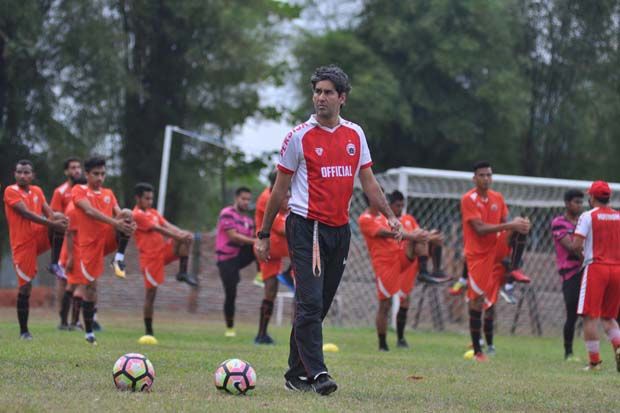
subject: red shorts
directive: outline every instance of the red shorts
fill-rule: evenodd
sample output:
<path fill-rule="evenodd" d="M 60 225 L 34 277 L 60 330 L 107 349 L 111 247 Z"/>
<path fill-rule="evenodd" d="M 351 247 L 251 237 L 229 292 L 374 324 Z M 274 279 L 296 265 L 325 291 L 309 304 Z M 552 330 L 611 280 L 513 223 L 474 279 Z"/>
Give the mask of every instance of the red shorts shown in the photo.
<path fill-rule="evenodd" d="M 419 262 L 417 258 L 412 261 L 408 259 L 405 252 L 404 249 L 400 255 L 401 273 L 400 277 L 401 279 L 401 285 L 399 293 L 402 298 L 407 298 L 415 286 L 415 282 L 419 268 Z"/>
<path fill-rule="evenodd" d="M 67 261 L 66 246 L 65 248 L 66 243 L 63 243 L 63 252 L 60 257 L 59 264 L 65 269 L 65 273 L 67 277 L 67 283 L 71 285 L 84 285 L 88 284 L 88 280 L 83 276 L 80 266 L 80 257 L 79 250 L 74 244 L 73 261 L 72 269 L 68 270 L 66 268 Z"/>
<path fill-rule="evenodd" d="M 616 319 L 620 310 L 620 270 L 617 266 L 593 263 L 586 266 L 583 273 L 579 298 L 577 313 L 581 315 L 585 315 L 591 318 L 597 318 Z"/>
<path fill-rule="evenodd" d="M 165 277 L 164 267 L 168 264 L 178 259 L 178 257 L 175 251 L 175 245 L 173 240 L 168 239 L 163 247 L 161 252 L 156 257 L 146 258 L 140 260 L 141 269 L 143 274 L 145 288 L 154 288 L 164 283 Z"/>
<path fill-rule="evenodd" d="M 417 260 L 412 262 L 406 256 L 404 250 L 399 252 L 396 259 L 386 259 L 372 263 L 376 278 L 376 282 L 377 296 L 379 300 L 384 300 L 397 294 L 403 296 L 407 296 L 412 291 L 417 273 Z"/>
<path fill-rule="evenodd" d="M 487 309 L 496 303 L 498 294 L 503 280 L 503 266 L 496 262 L 496 258 L 494 252 L 487 255 L 477 256 L 467 256 L 466 260 L 468 272 L 468 280 L 467 299 L 474 300 L 480 297 L 484 297 L 484 308 Z M 499 272 L 499 265 L 502 268 Z"/>
<path fill-rule="evenodd" d="M 103 274 L 104 270 L 104 257 L 109 254 L 117 250 L 118 246 L 116 238 L 116 232 L 114 228 L 106 224 L 105 231 L 101 232 L 101 237 L 90 244 L 80 246 L 80 262 L 73 265 L 79 264 L 79 269 L 88 282 L 93 282 Z"/>
<path fill-rule="evenodd" d="M 41 225 L 34 226 L 34 237 L 33 241 L 20 245 L 12 249 L 13 264 L 15 269 L 18 281 L 18 285 L 21 287 L 34 279 L 37 272 L 37 257 L 43 253 L 50 249 L 47 226 Z"/>
<path fill-rule="evenodd" d="M 262 274 L 262 280 L 264 281 L 268 279 L 272 278 L 276 276 L 281 272 L 282 266 L 282 258 L 271 258 L 266 262 L 259 262 L 260 270 Z"/>

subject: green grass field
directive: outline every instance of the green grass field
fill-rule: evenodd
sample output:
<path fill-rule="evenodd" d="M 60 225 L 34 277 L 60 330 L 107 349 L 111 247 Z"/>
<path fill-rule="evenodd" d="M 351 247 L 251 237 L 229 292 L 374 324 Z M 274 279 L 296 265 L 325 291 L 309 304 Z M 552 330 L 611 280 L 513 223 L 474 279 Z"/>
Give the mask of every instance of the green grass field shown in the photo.
<path fill-rule="evenodd" d="M 491 362 L 482 365 L 462 359 L 469 339 L 466 335 L 408 332 L 409 350 L 392 349 L 389 353 L 378 353 L 373 329 L 324 329 L 324 341 L 337 343 L 341 352 L 326 354 L 326 362 L 341 388 L 329 397 L 284 391 L 282 375 L 287 361 L 288 328 L 272 328 L 271 332 L 278 344 L 271 347 L 258 347 L 252 344 L 255 328 L 254 324 L 240 324 L 236 338 L 224 339 L 222 322 L 193 316 L 187 320 L 184 314 L 161 315 L 154 323 L 160 346 L 138 346 L 137 339 L 143 332 L 139 314 L 131 314 L 128 320 L 119 313 L 101 315 L 105 330 L 98 335 L 98 347 L 87 346 L 81 333 L 56 331 L 56 318 L 37 309 L 31 317 L 32 342 L 19 342 L 14 310 L 3 308 L 0 312 L 0 411 L 82 411 L 120 411 L 124 412 L 193 411 L 243 412 L 264 410 L 301 412 L 322 411 L 353 412 L 452 411 L 527 411 L 531 412 L 552 411 L 620 411 L 620 373 L 616 372 L 610 348 L 603 341 L 604 370 L 596 373 L 581 371 L 582 364 L 566 363 L 562 360 L 561 339 L 555 338 L 497 337 L 498 354 Z M 137 351 L 148 356 L 155 366 L 156 377 L 152 393 L 144 394 L 119 392 L 114 387 L 111 375 L 113 363 L 121 354 Z M 232 357 L 244 358 L 255 367 L 258 375 L 257 387 L 250 395 L 237 397 L 219 393 L 213 385 L 213 373 L 219 362 Z M 576 352 L 585 355 L 582 343 L 577 341 Z M 394 334 L 390 333 L 389 342 L 394 348 Z"/>

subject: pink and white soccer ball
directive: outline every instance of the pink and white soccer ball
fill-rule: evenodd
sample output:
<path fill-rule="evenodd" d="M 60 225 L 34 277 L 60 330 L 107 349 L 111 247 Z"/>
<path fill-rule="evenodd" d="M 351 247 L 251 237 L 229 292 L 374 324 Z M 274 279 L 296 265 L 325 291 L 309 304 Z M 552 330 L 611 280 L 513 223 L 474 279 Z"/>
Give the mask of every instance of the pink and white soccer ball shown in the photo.
<path fill-rule="evenodd" d="M 256 384 L 256 373 L 253 367 L 248 363 L 239 359 L 230 359 L 221 363 L 216 370 L 214 377 L 215 381 L 215 385 L 218 389 L 234 395 L 246 394 L 250 390 L 254 389 Z"/>
<path fill-rule="evenodd" d="M 115 386 L 120 390 L 141 391 L 149 391 L 153 383 L 155 376 L 155 371 L 153 365 L 144 355 L 137 353 L 128 353 L 119 358 L 114 365 L 113 370 L 113 377 Z"/>

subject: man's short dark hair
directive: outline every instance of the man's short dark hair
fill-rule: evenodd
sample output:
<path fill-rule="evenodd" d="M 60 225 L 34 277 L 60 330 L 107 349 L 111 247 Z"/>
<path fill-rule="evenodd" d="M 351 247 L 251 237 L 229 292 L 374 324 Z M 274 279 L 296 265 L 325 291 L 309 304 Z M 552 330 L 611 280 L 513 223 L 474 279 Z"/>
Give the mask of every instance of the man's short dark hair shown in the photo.
<path fill-rule="evenodd" d="M 89 158 L 84 161 L 84 168 L 86 172 L 90 172 L 93 169 L 99 167 L 105 167 L 106 165 L 106 159 L 100 156 L 96 155 Z"/>
<path fill-rule="evenodd" d="M 154 188 L 151 184 L 143 182 L 139 183 L 134 186 L 134 192 L 135 196 L 142 197 L 145 192 L 154 192 Z"/>
<path fill-rule="evenodd" d="M 578 189 L 568 189 L 564 194 L 564 201 L 566 202 L 570 202 L 575 198 L 584 198 L 584 192 Z"/>
<path fill-rule="evenodd" d="M 404 201 L 404 194 L 398 190 L 394 190 L 393 192 L 388 195 L 388 200 L 390 204 L 401 201 Z"/>
<path fill-rule="evenodd" d="M 482 160 L 484 161 L 479 161 L 473 164 L 473 171 L 476 172 L 477 172 L 478 169 L 486 168 L 490 168 L 491 167 L 491 163 L 488 161 Z"/>
<path fill-rule="evenodd" d="M 25 165 L 29 165 L 30 166 L 32 170 L 34 170 L 34 166 L 32 162 L 32 161 L 25 159 L 21 159 L 23 160 L 18 160 L 16 164 L 16 167 L 20 165 L 25 166 Z"/>
<path fill-rule="evenodd" d="M 235 197 L 237 197 L 241 195 L 243 193 L 250 193 L 251 195 L 251 191 L 248 187 L 242 186 L 243 187 L 238 187 L 235 191 Z"/>
<path fill-rule="evenodd" d="M 596 201 L 600 202 L 599 203 L 607 205 L 610 201 L 610 197 L 594 197 Z"/>
<path fill-rule="evenodd" d="M 347 74 L 339 67 L 334 65 L 329 65 L 327 66 L 318 67 L 312 75 L 311 80 L 312 89 L 314 90 L 317 83 L 324 80 L 328 80 L 332 82 L 338 94 L 349 93 L 351 89 L 349 78 Z"/>
<path fill-rule="evenodd" d="M 75 157 L 70 157 L 66 158 L 63 164 L 64 170 L 67 170 L 69 167 L 71 163 L 76 162 L 80 163 L 81 162 L 79 158 Z"/>

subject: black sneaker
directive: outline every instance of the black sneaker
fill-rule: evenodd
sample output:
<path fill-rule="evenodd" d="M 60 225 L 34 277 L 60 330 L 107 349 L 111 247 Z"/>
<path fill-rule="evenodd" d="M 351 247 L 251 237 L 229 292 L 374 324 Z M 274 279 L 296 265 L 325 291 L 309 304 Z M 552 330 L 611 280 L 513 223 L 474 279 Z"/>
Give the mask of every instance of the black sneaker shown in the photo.
<path fill-rule="evenodd" d="M 400 348 L 409 348 L 409 346 L 406 340 L 406 339 L 402 338 L 404 339 L 399 339 L 397 342 L 397 347 Z"/>
<path fill-rule="evenodd" d="M 389 352 L 389 348 L 386 346 L 379 346 L 378 351 L 381 352 Z"/>
<path fill-rule="evenodd" d="M 312 387 L 315 392 L 321 395 L 326 396 L 336 391 L 338 387 L 335 381 L 326 373 L 322 374 L 313 382 Z"/>
<path fill-rule="evenodd" d="M 307 379 L 305 380 L 295 377 L 297 378 L 291 378 L 287 379 L 285 383 L 285 387 L 287 390 L 299 392 L 309 392 L 314 390 L 312 385 L 308 381 Z"/>
<path fill-rule="evenodd" d="M 20 340 L 30 341 L 34 338 L 33 337 L 30 332 L 29 333 L 28 331 L 21 334 L 20 335 Z"/>
<path fill-rule="evenodd" d="M 61 323 L 57 327 L 58 330 L 65 331 L 70 331 L 71 329 L 69 325 Z"/>
<path fill-rule="evenodd" d="M 97 346 L 97 342 L 95 337 L 93 336 L 89 337 L 86 337 L 86 341 L 93 346 Z"/>
<path fill-rule="evenodd" d="M 195 275 L 192 274 L 179 272 L 176 276 L 177 281 L 181 282 L 185 282 L 191 286 L 193 287 L 197 287 L 198 285 L 198 281 Z"/>
<path fill-rule="evenodd" d="M 98 332 L 103 330 L 102 326 L 98 322 L 97 320 L 93 320 L 93 331 L 98 331 Z"/>
<path fill-rule="evenodd" d="M 500 294 L 503 299 L 509 304 L 513 304 L 511 305 L 517 304 L 517 301 L 514 295 L 514 288 L 510 289 L 506 289 L 504 285 L 500 290 Z"/>
<path fill-rule="evenodd" d="M 263 335 L 261 336 L 256 336 L 254 342 L 255 344 L 260 345 L 274 345 L 275 343 L 273 339 L 268 335 Z"/>
<path fill-rule="evenodd" d="M 617 369 L 617 370 L 620 374 L 620 347 L 615 350 L 615 357 Z"/>
<path fill-rule="evenodd" d="M 421 282 L 432 284 L 440 284 L 448 282 L 453 278 L 441 272 L 436 271 L 431 274 L 426 271 L 418 271 L 417 279 Z"/>

